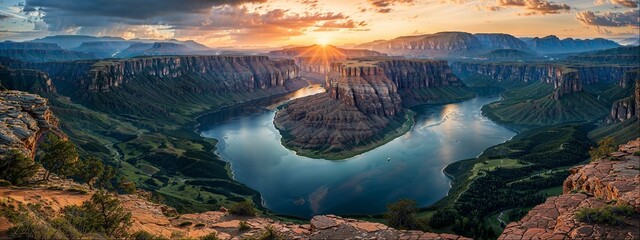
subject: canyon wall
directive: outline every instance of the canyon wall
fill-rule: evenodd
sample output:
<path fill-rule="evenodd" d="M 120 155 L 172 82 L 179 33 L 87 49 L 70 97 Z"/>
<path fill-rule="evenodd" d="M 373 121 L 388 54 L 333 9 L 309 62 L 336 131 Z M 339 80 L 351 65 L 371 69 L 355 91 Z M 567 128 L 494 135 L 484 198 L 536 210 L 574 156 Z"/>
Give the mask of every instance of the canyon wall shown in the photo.
<path fill-rule="evenodd" d="M 499 239 L 617 239 L 640 239 L 640 192 L 638 188 L 638 182 L 640 182 L 640 156 L 635 154 L 640 151 L 640 138 L 626 144 L 620 145 L 618 151 L 611 154 L 607 157 L 595 160 L 588 164 L 571 168 L 571 174 L 564 182 L 562 195 L 548 198 L 546 202 L 533 208 L 522 220 L 508 224 Z M 631 215 L 621 219 L 622 223 L 615 225 L 593 222 L 586 222 L 580 221 L 575 217 L 578 211 L 585 208 L 599 208 L 617 205 L 629 205 L 634 211 Z M 623 214 L 615 212 L 611 214 Z"/>
<path fill-rule="evenodd" d="M 636 78 L 635 83 L 634 91 L 632 96 L 618 100 L 613 103 L 611 107 L 610 114 L 607 116 L 606 121 L 607 124 L 622 122 L 633 119 L 640 119 L 640 78 Z M 627 83 L 625 81 L 621 81 L 620 84 L 623 88 L 627 88 L 632 87 Z M 640 77 L 639 75 L 635 77 Z"/>
<path fill-rule="evenodd" d="M 55 93 L 56 89 L 48 75 L 43 72 L 37 70 L 23 69 L 16 70 L 10 69 L 4 66 L 0 65 L 0 86 L 7 89 L 31 92 L 40 93 L 40 92 Z"/>
<path fill-rule="evenodd" d="M 34 158 L 37 143 L 43 134 L 50 131 L 62 136 L 61 132 L 58 129 L 58 120 L 52 113 L 48 104 L 48 100 L 37 95 L 16 91 L 0 91 L 0 154 L 5 154 L 12 150 L 17 150 L 21 152 L 26 156 Z"/>
<path fill-rule="evenodd" d="M 151 57 L 127 59 L 109 62 L 100 62 L 93 66 L 86 83 L 90 92 L 105 92 L 118 87 L 133 79 L 135 75 L 148 75 L 163 78 L 174 78 L 189 74 L 193 74 L 202 76 L 211 75 L 217 76 L 227 81 L 227 88 L 232 90 L 243 90 L 264 89 L 274 86 L 282 86 L 286 81 L 299 76 L 299 69 L 292 60 L 271 60 L 265 56 L 242 56 L 238 57 L 232 56 L 170 56 L 165 57 Z"/>

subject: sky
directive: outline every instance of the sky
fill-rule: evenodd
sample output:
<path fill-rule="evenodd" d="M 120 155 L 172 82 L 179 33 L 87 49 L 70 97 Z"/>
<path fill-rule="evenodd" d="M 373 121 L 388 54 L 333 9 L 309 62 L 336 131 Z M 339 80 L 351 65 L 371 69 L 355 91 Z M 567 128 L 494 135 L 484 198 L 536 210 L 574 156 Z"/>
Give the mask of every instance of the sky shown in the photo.
<path fill-rule="evenodd" d="M 270 47 L 292 45 L 306 45 L 319 43 L 345 46 L 382 39 L 391 39 L 399 36 L 425 34 L 446 31 L 461 31 L 475 33 L 506 33 L 521 37 L 528 37 L 554 35 L 560 37 L 587 38 L 602 37 L 612 39 L 622 39 L 639 36 L 640 32 L 639 0 L 385 0 L 0 0 L 0 40 L 22 41 L 52 35 L 70 34 L 104 36 L 118 36 L 128 39 L 137 38 L 194 40 L 211 47 Z"/>

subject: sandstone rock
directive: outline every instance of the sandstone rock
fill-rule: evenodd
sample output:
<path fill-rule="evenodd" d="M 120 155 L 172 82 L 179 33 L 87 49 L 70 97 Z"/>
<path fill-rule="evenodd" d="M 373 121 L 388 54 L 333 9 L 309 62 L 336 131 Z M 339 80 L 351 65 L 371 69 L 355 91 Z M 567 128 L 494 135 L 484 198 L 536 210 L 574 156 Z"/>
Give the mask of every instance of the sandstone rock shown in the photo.
<path fill-rule="evenodd" d="M 508 224 L 499 239 L 561 239 L 565 238 L 592 239 L 640 239 L 640 185 L 640 156 L 634 156 L 635 152 L 640 151 L 640 138 L 619 147 L 619 151 L 615 153 L 617 159 L 613 161 L 608 159 L 600 159 L 583 166 L 578 166 L 571 169 L 571 174 L 563 184 L 563 195 L 548 198 L 546 202 L 533 208 L 525 217 L 519 221 Z M 575 219 L 576 212 L 583 208 L 597 208 L 612 204 L 627 204 L 635 209 L 635 214 L 625 221 L 624 226 L 613 226 L 599 223 L 593 224 L 581 222 Z"/>
<path fill-rule="evenodd" d="M 12 150 L 17 150 L 30 157 L 34 158 L 36 145 L 38 141 L 44 133 L 50 131 L 59 135 L 63 135 L 57 128 L 58 120 L 49 109 L 47 100 L 37 95 L 16 91 L 4 91 L 0 93 L 0 109 L 5 109 L 5 111 L 0 111 L 0 155 L 5 154 Z"/>

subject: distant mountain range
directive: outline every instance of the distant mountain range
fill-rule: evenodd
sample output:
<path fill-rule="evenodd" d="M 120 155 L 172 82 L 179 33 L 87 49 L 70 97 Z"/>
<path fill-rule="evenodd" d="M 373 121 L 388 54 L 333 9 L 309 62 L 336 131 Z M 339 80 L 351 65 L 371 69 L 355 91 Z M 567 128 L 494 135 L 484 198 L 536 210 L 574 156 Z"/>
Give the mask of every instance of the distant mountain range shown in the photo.
<path fill-rule="evenodd" d="M 568 38 L 560 40 L 559 38 L 553 35 L 541 38 L 517 38 L 511 35 L 502 33 L 474 34 L 463 32 L 439 32 L 439 33 L 411 36 L 404 36 L 389 40 L 379 40 L 355 46 L 358 48 L 367 49 L 395 55 L 400 55 L 416 57 L 439 58 L 447 58 L 472 57 L 488 53 L 493 50 L 502 49 L 513 49 L 528 52 L 545 54 L 550 53 L 567 53 L 600 50 L 618 47 L 621 45 L 613 41 L 601 38 L 591 39 L 578 39 Z"/>

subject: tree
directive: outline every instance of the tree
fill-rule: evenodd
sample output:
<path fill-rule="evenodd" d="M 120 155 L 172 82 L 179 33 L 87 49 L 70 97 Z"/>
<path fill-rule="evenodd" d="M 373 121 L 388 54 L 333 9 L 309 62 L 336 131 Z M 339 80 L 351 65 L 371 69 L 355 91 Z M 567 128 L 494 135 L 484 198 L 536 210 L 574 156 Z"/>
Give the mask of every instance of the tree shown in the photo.
<path fill-rule="evenodd" d="M 73 206 L 64 208 L 65 218 L 77 228 L 85 232 L 96 232 L 103 233 L 110 237 L 119 238 L 123 237 L 126 233 L 127 228 L 131 225 L 131 213 L 127 212 L 121 205 L 118 199 L 114 196 L 104 191 L 96 192 L 89 201 L 84 201 L 81 207 Z"/>
<path fill-rule="evenodd" d="M 237 202 L 233 204 L 230 210 L 230 213 L 237 215 L 244 216 L 256 216 L 256 213 L 252 202 L 248 200 L 246 200 L 241 202 Z"/>
<path fill-rule="evenodd" d="M 46 139 L 41 147 L 43 154 L 39 160 L 45 169 L 46 171 L 43 180 L 48 180 L 52 172 L 64 177 L 68 176 L 74 172 L 74 168 L 78 160 L 78 154 L 74 144 L 69 141 L 62 139 L 56 135 L 52 134 L 48 134 Z"/>
<path fill-rule="evenodd" d="M 612 137 L 607 137 L 602 140 L 598 142 L 598 146 L 597 147 L 593 147 L 589 150 L 589 154 L 591 157 L 591 161 L 595 161 L 602 158 L 606 157 L 609 154 L 616 151 L 616 146 Z"/>
<path fill-rule="evenodd" d="M 105 164 L 103 173 L 96 179 L 95 183 L 99 188 L 104 189 L 112 189 L 113 187 L 111 182 L 116 176 L 116 170 L 112 167 L 108 165 L 106 165 Z"/>
<path fill-rule="evenodd" d="M 101 177 L 105 170 L 104 164 L 98 159 L 92 156 L 87 159 L 82 161 L 78 164 L 77 171 L 76 175 L 80 178 L 86 182 L 90 189 L 93 189 L 93 185 L 95 181 Z"/>
<path fill-rule="evenodd" d="M 406 199 L 401 199 L 396 202 L 392 203 L 387 206 L 387 213 L 385 213 L 385 217 L 387 220 L 389 226 L 399 229 L 417 229 L 421 226 L 416 216 L 417 210 L 418 212 L 417 204 L 414 200 Z"/>
<path fill-rule="evenodd" d="M 124 177 L 121 177 L 118 182 L 119 182 L 119 190 L 121 193 L 130 194 L 135 194 L 137 190 L 134 182 L 126 180 Z"/>
<path fill-rule="evenodd" d="M 12 150 L 6 155 L 0 157 L 0 178 L 9 182 L 14 185 L 22 185 L 26 184 L 31 177 L 37 172 L 38 168 L 37 164 L 31 159 L 23 155 L 20 151 Z"/>

